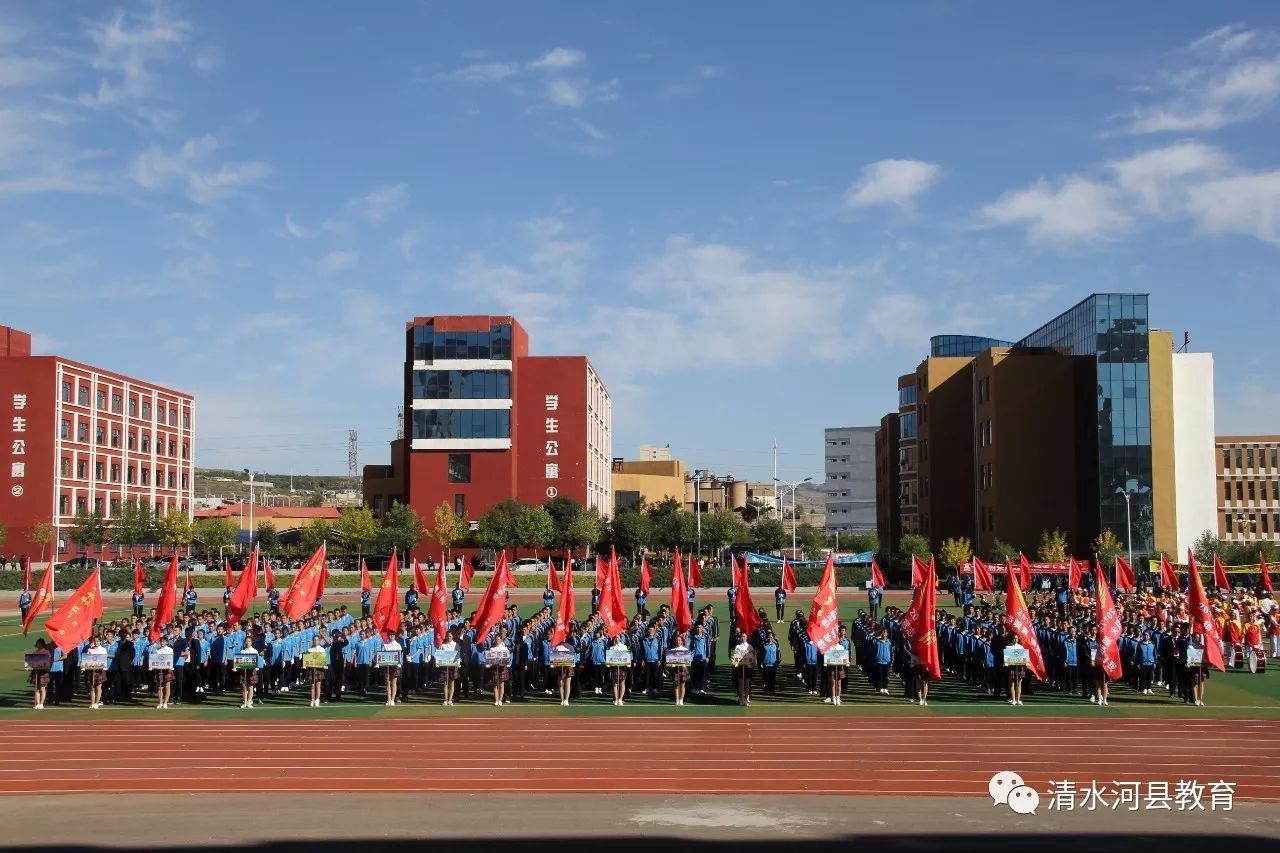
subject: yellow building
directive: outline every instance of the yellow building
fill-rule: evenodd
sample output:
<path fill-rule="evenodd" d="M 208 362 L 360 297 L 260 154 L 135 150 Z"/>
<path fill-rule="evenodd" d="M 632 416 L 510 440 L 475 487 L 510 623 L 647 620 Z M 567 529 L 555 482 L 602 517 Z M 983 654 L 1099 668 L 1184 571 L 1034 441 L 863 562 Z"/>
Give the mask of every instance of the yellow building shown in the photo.
<path fill-rule="evenodd" d="M 678 460 L 627 461 L 615 458 L 612 463 L 612 476 L 614 513 L 638 506 L 643 501 L 645 506 L 659 503 L 668 498 L 673 498 L 683 503 L 685 499 L 687 473 L 684 464 Z"/>

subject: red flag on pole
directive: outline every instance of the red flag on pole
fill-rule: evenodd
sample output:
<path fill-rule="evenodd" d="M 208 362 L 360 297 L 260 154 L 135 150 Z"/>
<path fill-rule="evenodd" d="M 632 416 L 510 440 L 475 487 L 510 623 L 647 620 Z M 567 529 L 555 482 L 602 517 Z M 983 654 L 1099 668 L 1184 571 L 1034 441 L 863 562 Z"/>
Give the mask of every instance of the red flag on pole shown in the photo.
<path fill-rule="evenodd" d="M 25 636 L 37 617 L 52 606 L 54 597 L 54 567 L 51 559 L 36 590 L 31 604 L 23 621 L 23 635 Z"/>
<path fill-rule="evenodd" d="M 235 585 L 235 583 L 229 559 L 224 557 L 224 585 L 230 587 Z"/>
<path fill-rule="evenodd" d="M 973 558 L 974 582 L 974 590 L 978 592 L 994 592 L 994 582 L 990 567 L 975 555 Z"/>
<path fill-rule="evenodd" d="M 761 627 L 762 623 L 756 608 L 753 603 L 750 592 L 749 573 L 744 556 L 741 572 L 735 571 L 737 586 L 737 594 L 734 603 L 737 627 L 749 637 Z M 736 558 L 731 558 L 736 566 Z M 735 643 L 737 638 L 732 638 Z"/>
<path fill-rule="evenodd" d="M 1009 593 L 1006 598 L 1006 621 L 1012 633 L 1017 637 L 1018 643 L 1028 650 L 1028 668 L 1037 679 L 1045 680 L 1046 672 L 1043 657 L 1024 597 L 1013 577 L 1011 572 L 1007 579 Z"/>
<path fill-rule="evenodd" d="M 696 589 L 702 588 L 703 583 L 700 562 L 696 556 L 690 556 L 689 561 L 689 585 Z"/>
<path fill-rule="evenodd" d="M 372 592 L 372 584 L 370 574 L 365 559 L 362 558 L 360 568 L 360 588 L 362 593 L 368 592 Z"/>
<path fill-rule="evenodd" d="M 601 597 L 603 601 L 603 592 L 609 570 L 608 566 L 603 557 L 597 555 L 595 562 L 595 589 L 600 590 L 602 594 Z"/>
<path fill-rule="evenodd" d="M 421 595 L 426 595 L 430 593 L 431 588 L 416 557 L 413 561 L 414 581 L 413 579 L 414 589 Z"/>
<path fill-rule="evenodd" d="M 1224 567 L 1218 555 L 1214 553 L 1213 558 L 1213 577 L 1215 587 L 1220 590 L 1230 590 L 1230 584 Z"/>
<path fill-rule="evenodd" d="M 92 632 L 94 623 L 102 614 L 100 568 L 94 570 L 81 585 L 45 623 L 44 627 L 52 640 L 65 654 L 88 639 Z"/>
<path fill-rule="evenodd" d="M 141 561 L 136 561 L 134 565 L 134 579 L 133 590 L 134 594 L 143 594 L 146 578 L 145 569 Z"/>
<path fill-rule="evenodd" d="M 473 625 L 477 642 L 486 641 L 490 631 L 503 617 L 508 601 L 508 589 L 512 585 L 512 578 L 505 550 L 499 552 L 499 554 L 494 573 L 482 596 Z"/>
<path fill-rule="evenodd" d="M 547 588 L 554 593 L 559 593 L 560 589 L 559 584 L 559 579 L 550 556 L 549 555 L 547 563 Z"/>
<path fill-rule="evenodd" d="M 150 642 L 156 642 L 163 634 L 163 630 L 172 620 L 175 612 L 177 600 L 178 555 L 173 554 L 160 590 L 156 607 L 156 613 L 149 634 Z"/>
<path fill-rule="evenodd" d="M 226 619 L 228 626 L 237 624 L 250 607 L 256 597 L 258 589 L 257 584 L 258 547 L 255 543 L 251 553 L 249 561 L 242 569 L 241 574 L 227 606 Z"/>
<path fill-rule="evenodd" d="M 806 626 L 806 633 L 817 648 L 820 654 L 824 654 L 839 641 L 839 622 L 836 575 L 833 555 L 829 552 L 821 580 L 813 598 Z"/>
<path fill-rule="evenodd" d="M 620 568 L 615 549 L 611 545 L 611 552 L 609 564 L 612 600 L 615 619 L 621 623 L 621 629 L 624 631 L 627 623 L 625 606 L 622 591 L 622 583 L 620 573 Z"/>
<path fill-rule="evenodd" d="M 384 638 L 391 638 L 401 628 L 402 616 L 399 607 L 398 576 L 398 556 L 394 547 L 372 611 L 373 624 Z"/>
<path fill-rule="evenodd" d="M 911 579 L 911 585 L 913 588 L 918 586 L 922 583 L 922 579 L 928 572 L 930 566 L 917 556 L 912 554 Z"/>
<path fill-rule="evenodd" d="M 675 551 L 672 573 L 671 598 L 672 615 L 677 633 L 688 631 L 692 624 L 691 616 L 683 568 L 678 547 Z"/>
<path fill-rule="evenodd" d="M 873 585 L 883 590 L 888 586 L 884 575 L 874 555 L 871 562 L 871 572 Z"/>
<path fill-rule="evenodd" d="M 901 623 L 901 635 L 908 641 L 913 656 L 925 669 L 926 674 L 930 680 L 938 680 L 942 677 L 934 619 L 936 607 L 936 581 L 931 564 L 922 564 L 924 575 L 919 578 L 920 582 L 914 591 L 911 603 Z"/>
<path fill-rule="evenodd" d="M 609 564 L 604 565 L 604 570 L 599 579 L 600 598 L 599 613 L 607 636 L 611 638 L 616 636 L 624 631 L 626 627 L 626 617 L 620 606 L 619 591 L 615 583 L 615 576 L 612 559 Z"/>
<path fill-rule="evenodd" d="M 1020 572 L 1019 577 L 1019 585 L 1022 590 L 1029 590 L 1032 584 L 1032 567 L 1024 554 L 1019 553 L 1020 562 L 1019 567 Z"/>
<path fill-rule="evenodd" d="M 434 629 L 434 646 L 439 647 L 444 643 L 447 632 L 447 617 L 450 601 L 445 572 L 445 562 L 443 556 L 437 570 L 436 580 L 428 610 L 428 618 Z"/>
<path fill-rule="evenodd" d="M 642 558 L 638 587 L 646 597 L 649 595 L 651 586 L 652 578 L 651 568 L 647 559 L 647 555 L 643 555 Z"/>
<path fill-rule="evenodd" d="M 1069 559 L 1068 584 L 1068 590 L 1075 590 L 1079 588 L 1081 583 L 1082 568 L 1081 563 L 1071 556 Z"/>
<path fill-rule="evenodd" d="M 470 591 L 471 585 L 474 575 L 474 568 L 468 556 L 463 555 L 459 582 L 459 586 L 464 592 Z"/>
<path fill-rule="evenodd" d="M 190 575 L 190 567 L 189 565 L 185 568 L 184 593 L 189 592 L 193 587 Z"/>
<path fill-rule="evenodd" d="M 22 559 L 23 581 L 23 591 L 29 591 L 31 587 L 32 574 L 31 567 L 30 558 L 24 556 Z"/>
<path fill-rule="evenodd" d="M 798 585 L 796 575 L 794 569 L 784 555 L 783 560 L 781 578 L 781 586 L 784 591 L 788 593 L 794 593 Z M 874 557 L 873 559 L 873 573 L 879 570 L 874 564 Z"/>
<path fill-rule="evenodd" d="M 1133 592 L 1136 587 L 1136 581 L 1134 572 L 1130 564 L 1122 557 L 1117 555 L 1115 559 L 1116 588 L 1120 591 L 1129 592 Z"/>
<path fill-rule="evenodd" d="M 1260 575 L 1261 589 L 1265 592 L 1271 593 L 1274 592 L 1271 578 L 1269 572 L 1269 566 L 1264 556 L 1260 552 L 1259 556 L 1260 560 Z"/>
<path fill-rule="evenodd" d="M 267 590 L 271 590 L 275 588 L 275 579 L 271 564 L 269 559 L 263 559 L 265 585 Z"/>
<path fill-rule="evenodd" d="M 1162 554 L 1160 561 L 1160 568 L 1161 586 L 1167 590 L 1180 590 L 1180 583 L 1176 571 L 1174 567 L 1167 557 Z"/>
<path fill-rule="evenodd" d="M 317 599 L 322 596 L 327 575 L 325 564 L 327 548 L 323 542 L 299 570 L 292 580 L 281 604 L 281 612 L 291 621 L 296 621 L 312 609 Z"/>
<path fill-rule="evenodd" d="M 1119 613 L 1114 603 L 1107 581 L 1100 564 L 1095 557 L 1095 571 L 1096 619 L 1100 636 L 1096 652 L 1099 663 L 1109 681 L 1118 680 L 1122 675 L 1122 669 L 1118 642 L 1123 630 Z"/>
<path fill-rule="evenodd" d="M 1225 671 L 1225 662 L 1222 649 L 1221 635 L 1202 583 L 1193 553 L 1188 549 L 1188 582 L 1187 603 L 1188 611 L 1192 621 L 1193 634 L 1199 633 L 1203 635 L 1204 649 L 1204 658 L 1210 665 L 1221 671 Z"/>
<path fill-rule="evenodd" d="M 571 629 L 575 614 L 575 598 L 573 593 L 572 570 L 572 559 L 568 557 L 565 561 L 565 572 L 563 582 L 560 588 L 560 604 L 551 639 L 551 643 L 553 647 L 562 643 L 569 638 Z"/>

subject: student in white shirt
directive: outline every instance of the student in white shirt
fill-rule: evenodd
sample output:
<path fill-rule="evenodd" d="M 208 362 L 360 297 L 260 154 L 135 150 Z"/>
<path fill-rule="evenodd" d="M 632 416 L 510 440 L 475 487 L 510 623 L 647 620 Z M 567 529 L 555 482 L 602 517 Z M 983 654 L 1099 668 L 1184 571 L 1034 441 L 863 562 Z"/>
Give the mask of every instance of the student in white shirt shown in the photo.
<path fill-rule="evenodd" d="M 386 690 L 386 706 L 394 706 L 400 675 L 400 666 L 382 667 L 385 678 Z M 386 652 L 402 653 L 402 646 L 393 635 L 382 643 L 379 651 Z"/>

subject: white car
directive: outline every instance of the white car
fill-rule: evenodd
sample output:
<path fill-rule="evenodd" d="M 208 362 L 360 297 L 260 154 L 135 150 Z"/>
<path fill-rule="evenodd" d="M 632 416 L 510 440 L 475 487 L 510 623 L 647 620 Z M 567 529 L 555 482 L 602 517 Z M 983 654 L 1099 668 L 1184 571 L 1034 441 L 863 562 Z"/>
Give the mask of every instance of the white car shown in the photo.
<path fill-rule="evenodd" d="M 528 572 L 545 570 L 547 561 L 534 558 L 521 558 L 511 563 L 510 568 L 514 571 L 521 571 Z"/>

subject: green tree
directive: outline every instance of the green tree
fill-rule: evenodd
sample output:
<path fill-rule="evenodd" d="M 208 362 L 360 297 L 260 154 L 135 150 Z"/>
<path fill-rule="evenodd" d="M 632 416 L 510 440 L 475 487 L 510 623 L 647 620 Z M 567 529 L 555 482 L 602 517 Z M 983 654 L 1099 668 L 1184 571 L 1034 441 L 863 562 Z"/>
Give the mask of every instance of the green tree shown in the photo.
<path fill-rule="evenodd" d="M 621 554 L 635 555 L 642 549 L 652 547 L 655 540 L 655 532 L 653 523 L 645 513 L 633 510 L 626 510 L 615 515 L 612 524 L 612 543 Z"/>
<path fill-rule="evenodd" d="M 193 540 L 194 526 L 188 514 L 176 508 L 170 510 L 156 522 L 156 528 L 161 542 L 174 550 L 189 545 Z"/>
<path fill-rule="evenodd" d="M 451 506 L 443 501 L 434 511 L 434 525 L 431 536 L 441 547 L 446 553 L 450 552 L 453 545 L 463 539 L 468 532 L 466 522 L 454 512 Z"/>
<path fill-rule="evenodd" d="M 311 507 L 320 507 L 324 505 L 325 495 L 324 491 L 317 485 L 308 496 L 306 500 L 306 506 Z"/>
<path fill-rule="evenodd" d="M 316 518 L 299 529 L 299 541 L 304 551 L 313 552 L 326 542 L 333 537 L 332 527 L 323 519 Z"/>
<path fill-rule="evenodd" d="M 1256 542 L 1228 545 L 1226 555 L 1222 557 L 1224 564 L 1238 566 L 1247 566 L 1258 565 L 1260 557 L 1266 559 L 1268 563 L 1273 565 L 1280 561 L 1280 552 L 1273 541 L 1257 541 Z"/>
<path fill-rule="evenodd" d="M 822 530 L 807 522 L 802 522 L 796 528 L 795 533 L 797 546 L 807 558 L 816 558 L 821 552 L 825 544 L 825 536 Z"/>
<path fill-rule="evenodd" d="M 154 521 L 149 505 L 138 501 L 128 500 L 122 504 L 112 532 L 113 539 L 119 546 L 127 546 L 132 554 L 135 547 L 154 533 Z"/>
<path fill-rule="evenodd" d="M 875 531 L 863 531 L 850 534 L 848 544 L 844 547 L 853 553 L 878 552 L 880 547 L 879 537 Z"/>
<path fill-rule="evenodd" d="M 756 522 L 749 531 L 755 552 L 768 553 L 781 550 L 785 542 L 789 541 L 787 532 L 781 520 L 776 518 L 765 517 Z"/>
<path fill-rule="evenodd" d="M 1118 539 L 1114 532 L 1109 529 L 1103 529 L 1092 542 L 1093 549 L 1104 567 L 1111 567 L 1114 563 L 1115 557 L 1124 550 L 1124 543 Z"/>
<path fill-rule="evenodd" d="M 658 503 L 649 505 L 644 511 L 656 527 L 660 528 L 669 517 L 683 511 L 683 504 L 674 497 L 667 497 Z"/>
<path fill-rule="evenodd" d="M 100 545 L 105 541 L 107 533 L 104 521 L 99 513 L 80 510 L 74 517 L 72 525 L 69 531 L 69 538 L 83 548 L 92 547 Z"/>
<path fill-rule="evenodd" d="M 956 572 L 959 566 L 969 561 L 972 554 L 972 546 L 970 540 L 965 537 L 943 539 L 940 545 L 939 556 L 941 564 L 952 573 Z"/>
<path fill-rule="evenodd" d="M 899 552 L 906 557 L 916 556 L 927 562 L 932 556 L 930 543 L 927 537 L 914 533 L 909 533 L 902 536 L 899 543 Z"/>
<path fill-rule="evenodd" d="M 1192 546 L 1192 551 L 1198 563 L 1211 566 L 1214 555 L 1225 560 L 1228 549 L 1227 544 L 1209 530 L 1205 530 L 1197 537 Z"/>
<path fill-rule="evenodd" d="M 32 527 L 28 537 L 32 544 L 40 546 L 41 558 L 42 563 L 45 559 L 45 552 L 48 547 L 54 540 L 55 529 L 51 522 L 46 520 L 39 521 Z"/>
<path fill-rule="evenodd" d="M 598 544 L 604 537 L 604 525 L 598 512 L 593 506 L 580 512 L 571 525 L 568 532 L 569 547 L 574 550 L 584 547 Z"/>
<path fill-rule="evenodd" d="M 192 540 L 200 545 L 206 557 L 206 562 L 216 553 L 220 554 L 222 549 L 228 548 L 235 544 L 239 533 L 239 527 L 228 518 L 212 518 L 203 520 L 195 524 L 192 531 Z"/>
<path fill-rule="evenodd" d="M 477 537 L 482 546 L 497 550 L 516 546 L 519 540 L 516 525 L 516 520 L 525 505 L 517 501 L 509 499 L 497 504 L 479 518 L 477 526 Z"/>
<path fill-rule="evenodd" d="M 722 510 L 702 516 L 702 524 L 701 539 L 703 546 L 713 554 L 718 555 L 726 546 L 747 540 L 747 528 L 738 514 L 732 511 Z"/>
<path fill-rule="evenodd" d="M 571 548 L 569 532 L 574 521 L 583 509 L 581 504 L 568 497 L 559 496 L 546 501 L 543 505 L 553 520 L 554 528 L 554 535 L 550 545 L 567 553 Z"/>
<path fill-rule="evenodd" d="M 378 539 L 379 548 L 384 552 L 390 552 L 393 548 L 405 553 L 410 552 L 418 546 L 426 536 L 425 526 L 421 517 L 413 508 L 395 501 L 382 518 L 382 529 Z"/>
<path fill-rule="evenodd" d="M 993 542 L 991 548 L 991 554 L 994 561 L 999 563 L 1010 562 L 1018 558 L 1019 554 L 1018 550 L 1010 544 L 1003 541 L 997 538 Z"/>
<path fill-rule="evenodd" d="M 532 548 L 536 551 L 547 548 L 555 538 L 554 522 L 550 514 L 544 507 L 523 505 L 517 514 L 515 521 L 515 528 L 518 545 L 528 548 Z"/>
<path fill-rule="evenodd" d="M 654 522 L 656 539 L 662 548 L 669 550 L 679 547 L 688 551 L 694 547 L 697 537 L 697 522 L 694 514 L 683 510 L 679 510 L 673 513 L 662 515 L 659 520 Z"/>
<path fill-rule="evenodd" d="M 1067 558 L 1067 536 L 1065 532 L 1057 528 L 1042 531 L 1037 552 L 1037 557 L 1040 562 L 1053 563 L 1065 562 Z"/>
<path fill-rule="evenodd" d="M 268 520 L 264 520 L 257 525 L 257 540 L 261 550 L 265 553 L 272 553 L 280 547 L 280 535 L 274 524 Z"/>
<path fill-rule="evenodd" d="M 354 549 L 359 557 L 371 546 L 376 543 L 379 533 L 379 525 L 368 506 L 343 508 L 335 528 L 335 532 L 349 550 Z"/>

